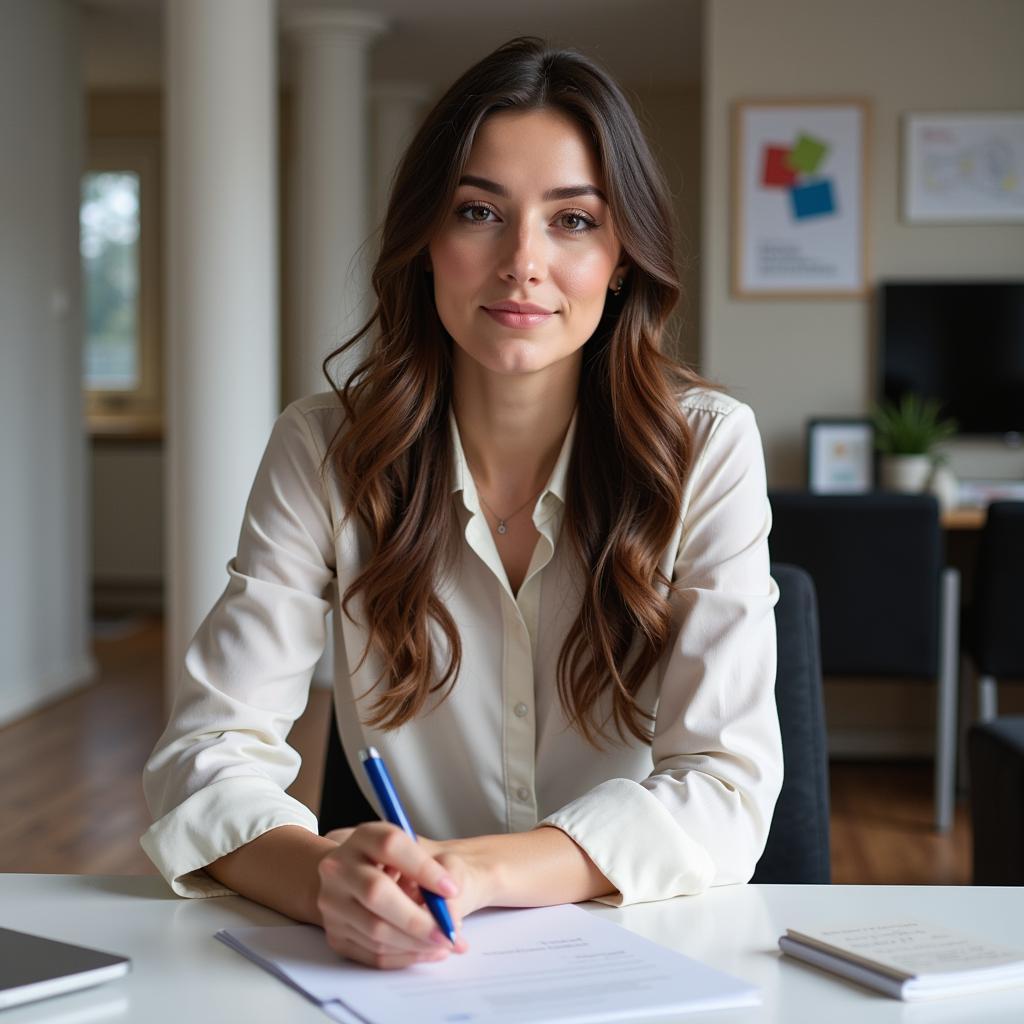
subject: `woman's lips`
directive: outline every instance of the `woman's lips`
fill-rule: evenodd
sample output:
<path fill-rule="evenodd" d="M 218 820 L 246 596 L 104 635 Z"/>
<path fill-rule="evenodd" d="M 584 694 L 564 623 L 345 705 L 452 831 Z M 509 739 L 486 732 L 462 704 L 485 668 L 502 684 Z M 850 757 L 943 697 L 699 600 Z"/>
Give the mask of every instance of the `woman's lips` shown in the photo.
<path fill-rule="evenodd" d="M 542 324 L 556 314 L 550 313 L 543 314 L 537 313 L 524 313 L 505 310 L 493 310 L 486 307 L 480 307 L 491 317 L 504 326 L 518 328 L 529 328 Z"/>

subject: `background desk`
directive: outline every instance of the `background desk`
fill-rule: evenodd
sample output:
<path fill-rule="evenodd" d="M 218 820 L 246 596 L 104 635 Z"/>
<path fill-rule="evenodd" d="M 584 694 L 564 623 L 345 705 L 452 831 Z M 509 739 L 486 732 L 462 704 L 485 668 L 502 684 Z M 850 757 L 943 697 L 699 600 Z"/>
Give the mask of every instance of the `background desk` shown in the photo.
<path fill-rule="evenodd" d="M 957 507 L 941 513 L 941 526 L 947 530 L 979 530 L 983 528 L 987 517 L 985 508 L 971 507 Z"/>
<path fill-rule="evenodd" d="M 691 1015 L 678 1019 L 730 1024 L 741 1022 L 855 1024 L 898 1021 L 987 1023 L 1024 1021 L 1024 989 L 924 1004 L 903 1004 L 781 957 L 775 942 L 787 926 L 836 924 L 870 917 L 889 919 L 914 916 L 941 922 L 1009 944 L 1024 946 L 1024 888 L 805 886 L 732 886 L 715 888 L 700 896 L 616 909 L 590 903 L 581 906 L 649 938 L 750 981 L 762 988 L 762 1007 Z M 223 926 L 288 923 L 282 916 L 236 896 L 190 901 L 172 896 L 160 878 L 0 874 L 0 925 L 131 955 L 133 971 L 125 978 L 88 990 L 2 1012 L 3 1024 L 46 1021 L 55 1024 L 113 1021 L 186 1024 L 253 1022 L 323 1023 L 329 1019 L 314 1005 L 212 937 Z"/>

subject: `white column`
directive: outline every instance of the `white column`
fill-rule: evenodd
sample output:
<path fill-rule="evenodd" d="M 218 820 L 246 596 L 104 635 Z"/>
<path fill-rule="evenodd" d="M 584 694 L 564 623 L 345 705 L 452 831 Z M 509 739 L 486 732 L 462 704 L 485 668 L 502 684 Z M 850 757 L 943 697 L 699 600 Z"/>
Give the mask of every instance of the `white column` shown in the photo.
<path fill-rule="evenodd" d="M 188 642 L 227 584 L 225 565 L 236 551 L 243 509 L 278 408 L 277 148 L 276 13 L 274 0 L 176 0 L 165 4 L 165 150 L 167 259 L 166 340 L 168 381 L 166 446 L 168 575 L 166 660 L 168 697 L 177 682 Z"/>
<path fill-rule="evenodd" d="M 0 371 L 0 726 L 87 683 L 95 673 L 90 636 L 90 594 L 89 448 L 82 421 L 82 332 L 79 242 L 80 178 L 82 171 L 83 112 L 79 6 L 58 0 L 9 0 L 3 6 L 0 39 Z"/>
<path fill-rule="evenodd" d="M 412 82 L 387 81 L 373 84 L 370 92 L 373 112 L 372 181 L 375 238 L 378 230 L 382 228 L 394 175 L 399 163 L 423 116 L 431 90 L 423 84 Z"/>
<path fill-rule="evenodd" d="M 384 18 L 367 11 L 312 10 L 291 12 L 283 22 L 293 44 L 294 139 L 295 169 L 289 196 L 291 233 L 289 280 L 290 304 L 294 314 L 285 361 L 285 397 L 290 400 L 329 388 L 322 371 L 322 360 L 359 326 L 371 309 L 368 272 L 372 257 L 367 243 L 371 230 L 370 212 L 367 59 L 370 45 L 388 26 Z M 341 374 L 340 359 L 332 369 Z"/>

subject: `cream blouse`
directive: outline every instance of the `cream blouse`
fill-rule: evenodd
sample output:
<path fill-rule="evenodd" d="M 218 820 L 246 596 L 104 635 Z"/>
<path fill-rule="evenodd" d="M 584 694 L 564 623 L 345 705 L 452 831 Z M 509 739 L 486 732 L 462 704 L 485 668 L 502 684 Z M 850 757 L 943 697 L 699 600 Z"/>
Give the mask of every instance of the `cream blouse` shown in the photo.
<path fill-rule="evenodd" d="M 451 490 L 464 537 L 452 575 L 439 589 L 462 638 L 462 666 L 451 694 L 405 726 L 388 733 L 361 725 L 360 716 L 379 690 L 364 696 L 381 670 L 373 654 L 357 669 L 367 636 L 358 601 L 350 605 L 354 620 L 339 611 L 339 598 L 363 568 L 370 552 L 368 537 L 355 516 L 343 527 L 342 491 L 317 468 L 343 413 L 332 391 L 289 404 L 275 423 L 245 509 L 237 553 L 227 564 L 228 584 L 188 646 L 170 718 L 144 769 L 144 790 L 154 821 L 140 843 L 177 895 L 192 897 L 231 894 L 203 866 L 280 825 L 295 824 L 317 832 L 317 816 L 285 792 L 297 775 L 300 759 L 286 737 L 307 703 L 312 672 L 325 646 L 327 614 L 334 609 L 334 701 L 341 739 L 355 777 L 372 807 L 379 805 L 358 761 L 358 747 L 373 745 L 382 752 L 416 833 L 439 840 L 558 826 L 582 847 L 619 892 L 602 899 L 611 906 L 657 900 L 748 880 L 763 849 L 782 778 L 782 751 L 774 696 L 777 588 L 769 573 L 768 535 L 771 521 L 759 431 L 750 407 L 720 393 L 694 388 L 680 402 L 694 433 L 694 448 L 678 525 L 659 565 L 681 588 L 672 598 L 675 636 L 636 696 L 643 709 L 656 714 L 653 746 L 631 739 L 598 752 L 568 726 L 557 695 L 556 660 L 578 609 L 579 568 L 560 532 L 575 419 L 532 517 L 540 536 L 518 595 L 511 591 L 451 417 L 454 470 Z M 435 627 L 435 650 L 447 650 Z M 600 721 L 611 707 L 599 704 Z"/>

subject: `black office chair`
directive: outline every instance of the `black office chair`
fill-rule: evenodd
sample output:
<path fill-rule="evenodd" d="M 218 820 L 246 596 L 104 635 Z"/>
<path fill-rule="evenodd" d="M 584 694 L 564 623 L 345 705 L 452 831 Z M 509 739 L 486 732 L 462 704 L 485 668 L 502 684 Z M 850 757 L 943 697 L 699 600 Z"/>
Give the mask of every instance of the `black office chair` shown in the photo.
<path fill-rule="evenodd" d="M 332 700 L 329 718 L 329 733 L 322 786 L 319 819 L 319 831 L 322 836 L 333 829 L 351 827 L 364 822 L 378 820 L 378 814 L 368 802 L 359 788 L 349 766 L 341 741 L 336 721 L 334 704 Z"/>
<path fill-rule="evenodd" d="M 771 824 L 768 839 L 751 881 L 758 883 L 830 883 L 829 780 L 825 721 L 824 717 L 817 605 L 813 581 L 807 572 L 795 566 L 773 562 L 771 572 L 781 592 L 775 611 L 777 639 L 777 669 L 775 690 L 784 756 L 784 781 Z"/>
<path fill-rule="evenodd" d="M 1024 716 L 998 716 L 997 682 L 1024 678 L 1024 502 L 997 502 L 990 504 L 979 544 L 972 604 L 967 616 L 966 647 L 978 676 L 978 721 L 969 729 L 968 742 L 973 854 L 973 883 L 979 885 L 1024 885 Z"/>
<path fill-rule="evenodd" d="M 776 695 L 784 752 L 785 781 L 776 807 L 767 843 L 751 881 L 779 883 L 830 883 L 828 768 L 825 741 L 817 617 L 813 584 L 807 573 L 793 566 L 773 565 L 772 572 L 781 592 L 776 609 L 778 660 Z M 320 833 L 377 819 L 377 815 L 360 790 L 352 774 L 340 740 L 332 707 L 319 819 Z"/>
<path fill-rule="evenodd" d="M 1002 501 L 990 504 L 980 540 L 973 587 L 973 600 L 967 619 L 966 646 L 978 675 L 978 719 L 983 722 L 993 721 L 998 713 L 997 679 L 1024 679 L 1024 538 L 1024 502 Z"/>
<path fill-rule="evenodd" d="M 955 777 L 959 628 L 959 572 L 945 567 L 938 503 L 932 495 L 875 493 L 856 495 L 820 495 L 803 492 L 774 492 L 770 496 L 774 523 L 769 542 L 773 560 L 796 564 L 810 571 L 817 592 L 821 637 L 822 670 L 825 676 L 894 677 L 937 681 L 934 810 L 935 827 L 944 832 L 952 822 Z"/>
<path fill-rule="evenodd" d="M 968 739 L 973 856 L 972 879 L 974 885 L 1024 886 L 1024 715 L 1000 716 L 992 721 L 972 724 L 968 732 Z"/>

